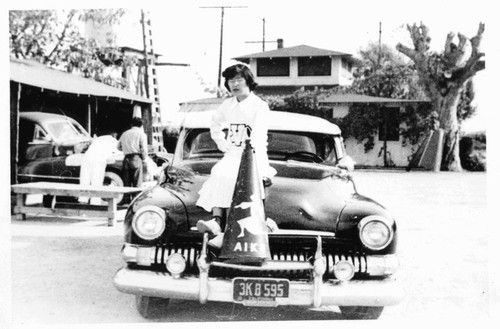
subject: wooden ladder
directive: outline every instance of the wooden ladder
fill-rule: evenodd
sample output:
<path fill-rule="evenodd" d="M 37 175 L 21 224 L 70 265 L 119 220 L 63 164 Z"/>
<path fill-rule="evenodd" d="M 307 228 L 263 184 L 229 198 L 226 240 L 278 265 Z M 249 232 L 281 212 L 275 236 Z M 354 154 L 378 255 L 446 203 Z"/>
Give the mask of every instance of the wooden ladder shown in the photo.
<path fill-rule="evenodd" d="M 152 106 L 152 121 L 151 125 L 152 129 L 152 145 L 156 147 L 163 146 L 163 138 L 161 120 L 160 105 L 159 94 L 158 79 L 156 61 L 156 56 L 154 52 L 152 32 L 151 21 L 149 17 L 149 12 L 141 10 L 141 22 L 143 29 L 143 42 L 145 54 L 145 68 L 146 72 L 145 83 L 146 97 L 153 101 Z"/>

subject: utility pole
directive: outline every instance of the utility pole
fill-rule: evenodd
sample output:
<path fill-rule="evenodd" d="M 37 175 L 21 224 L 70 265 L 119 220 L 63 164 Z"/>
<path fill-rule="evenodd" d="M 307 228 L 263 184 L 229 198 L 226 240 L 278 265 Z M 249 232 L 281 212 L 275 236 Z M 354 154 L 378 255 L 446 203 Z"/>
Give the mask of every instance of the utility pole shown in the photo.
<path fill-rule="evenodd" d="M 233 9 L 234 8 L 247 8 L 247 6 L 204 6 L 198 8 L 220 8 L 221 10 L 221 21 L 220 36 L 220 40 L 219 61 L 218 76 L 217 85 L 218 89 L 217 90 L 218 97 L 220 97 L 221 80 L 222 68 L 222 63 L 223 41 L 223 35 L 224 13 L 224 9 L 227 8 Z"/>
<path fill-rule="evenodd" d="M 381 40 L 382 28 L 382 24 L 383 23 L 379 22 L 379 36 L 378 49 L 377 64 L 377 68 L 381 67 L 380 66 L 381 54 Z"/>
<path fill-rule="evenodd" d="M 385 113 L 385 108 L 381 108 L 381 113 L 383 120 L 384 139 L 383 142 L 383 153 L 384 167 L 388 167 L 387 154 L 387 137 L 388 133 L 387 128 L 387 116 Z M 381 44 L 382 26 L 382 22 L 379 22 L 379 37 L 378 44 L 377 65 L 377 70 L 380 68 L 381 64 Z"/>
<path fill-rule="evenodd" d="M 266 17 L 262 18 L 263 24 L 263 30 L 262 45 L 262 50 L 264 53 L 265 49 L 265 18 Z"/>
<path fill-rule="evenodd" d="M 146 32 L 146 28 L 145 15 L 144 10 L 141 9 L 141 21 L 142 29 L 143 43 L 144 65 L 144 70 L 145 68 L 144 74 L 145 78 L 144 79 L 145 90 L 146 98 L 149 98 L 149 84 L 148 63 L 148 57 L 149 59 L 146 37 L 147 33 Z"/>
<path fill-rule="evenodd" d="M 265 49 L 265 44 L 268 43 L 278 43 L 278 41 L 266 41 L 265 32 L 265 26 L 266 22 L 265 18 L 266 17 L 262 18 L 263 26 L 263 32 L 262 41 L 245 41 L 245 43 L 261 43 L 262 45 L 262 50 L 264 53 Z"/>

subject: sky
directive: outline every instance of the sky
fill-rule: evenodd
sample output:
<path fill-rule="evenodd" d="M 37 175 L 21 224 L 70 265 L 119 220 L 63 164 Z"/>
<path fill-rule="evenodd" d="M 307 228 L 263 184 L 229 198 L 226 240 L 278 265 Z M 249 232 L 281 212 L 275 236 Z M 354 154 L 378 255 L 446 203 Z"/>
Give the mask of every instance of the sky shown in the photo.
<path fill-rule="evenodd" d="M 446 35 L 450 32 L 465 34 L 469 38 L 475 36 L 480 22 L 486 23 L 486 30 L 483 36 L 482 51 L 487 45 L 489 32 L 494 22 L 492 9 L 487 0 L 465 1 L 426 0 L 412 1 L 380 0 L 345 1 L 331 0 L 285 1 L 277 0 L 198 0 L 170 1 L 162 3 L 147 0 L 139 1 L 121 0 L 119 6 L 128 10 L 117 28 L 117 44 L 142 49 L 142 30 L 140 22 L 140 9 L 146 10 L 150 15 L 155 53 L 161 54 L 160 61 L 164 62 L 189 64 L 189 67 L 163 66 L 158 68 L 158 80 L 163 122 L 169 121 L 181 102 L 211 96 L 203 91 L 206 85 L 216 86 L 219 64 L 221 28 L 221 8 L 201 8 L 226 6 L 239 8 L 225 8 L 224 13 L 222 60 L 222 69 L 231 64 L 234 57 L 262 51 L 263 29 L 265 27 L 265 50 L 276 49 L 276 39 L 283 38 L 285 47 L 304 45 L 343 52 L 357 56 L 359 50 L 367 46 L 370 42 L 377 43 L 380 37 L 382 42 L 393 47 L 399 42 L 411 47 L 411 40 L 405 25 L 422 22 L 430 28 L 432 50 L 443 51 Z M 117 8 L 117 2 L 108 0 L 89 0 L 78 4 L 59 1 L 46 1 L 38 2 L 21 0 L 15 9 L 80 8 Z M 477 116 L 465 123 L 465 128 L 475 130 L 484 129 L 487 121 L 485 93 L 488 86 L 485 69 L 475 76 Z"/>

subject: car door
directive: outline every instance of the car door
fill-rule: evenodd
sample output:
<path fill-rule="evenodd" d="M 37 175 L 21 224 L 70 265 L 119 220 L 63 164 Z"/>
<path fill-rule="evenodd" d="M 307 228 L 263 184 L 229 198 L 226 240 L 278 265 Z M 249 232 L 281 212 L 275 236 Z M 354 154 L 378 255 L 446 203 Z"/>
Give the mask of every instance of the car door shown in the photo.
<path fill-rule="evenodd" d="M 35 123 L 28 120 L 21 120 L 19 127 L 19 156 L 18 177 L 21 182 L 46 180 L 53 175 L 53 163 L 52 158 L 54 145 L 49 135 L 44 130 L 44 129 Z"/>

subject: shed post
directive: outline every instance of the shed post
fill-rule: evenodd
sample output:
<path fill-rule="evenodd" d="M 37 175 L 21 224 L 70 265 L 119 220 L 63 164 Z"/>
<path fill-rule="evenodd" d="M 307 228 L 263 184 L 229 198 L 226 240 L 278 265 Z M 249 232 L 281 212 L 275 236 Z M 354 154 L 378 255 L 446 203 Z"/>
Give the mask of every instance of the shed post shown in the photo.
<path fill-rule="evenodd" d="M 19 119 L 20 105 L 22 86 L 20 83 L 11 83 L 10 100 L 10 125 L 12 129 L 10 133 L 11 147 L 11 184 L 17 184 L 17 170 L 19 159 Z"/>
<path fill-rule="evenodd" d="M 86 118 L 86 128 L 87 132 L 91 133 L 91 110 L 92 112 L 91 105 L 91 100 L 89 97 L 88 100 Z"/>

